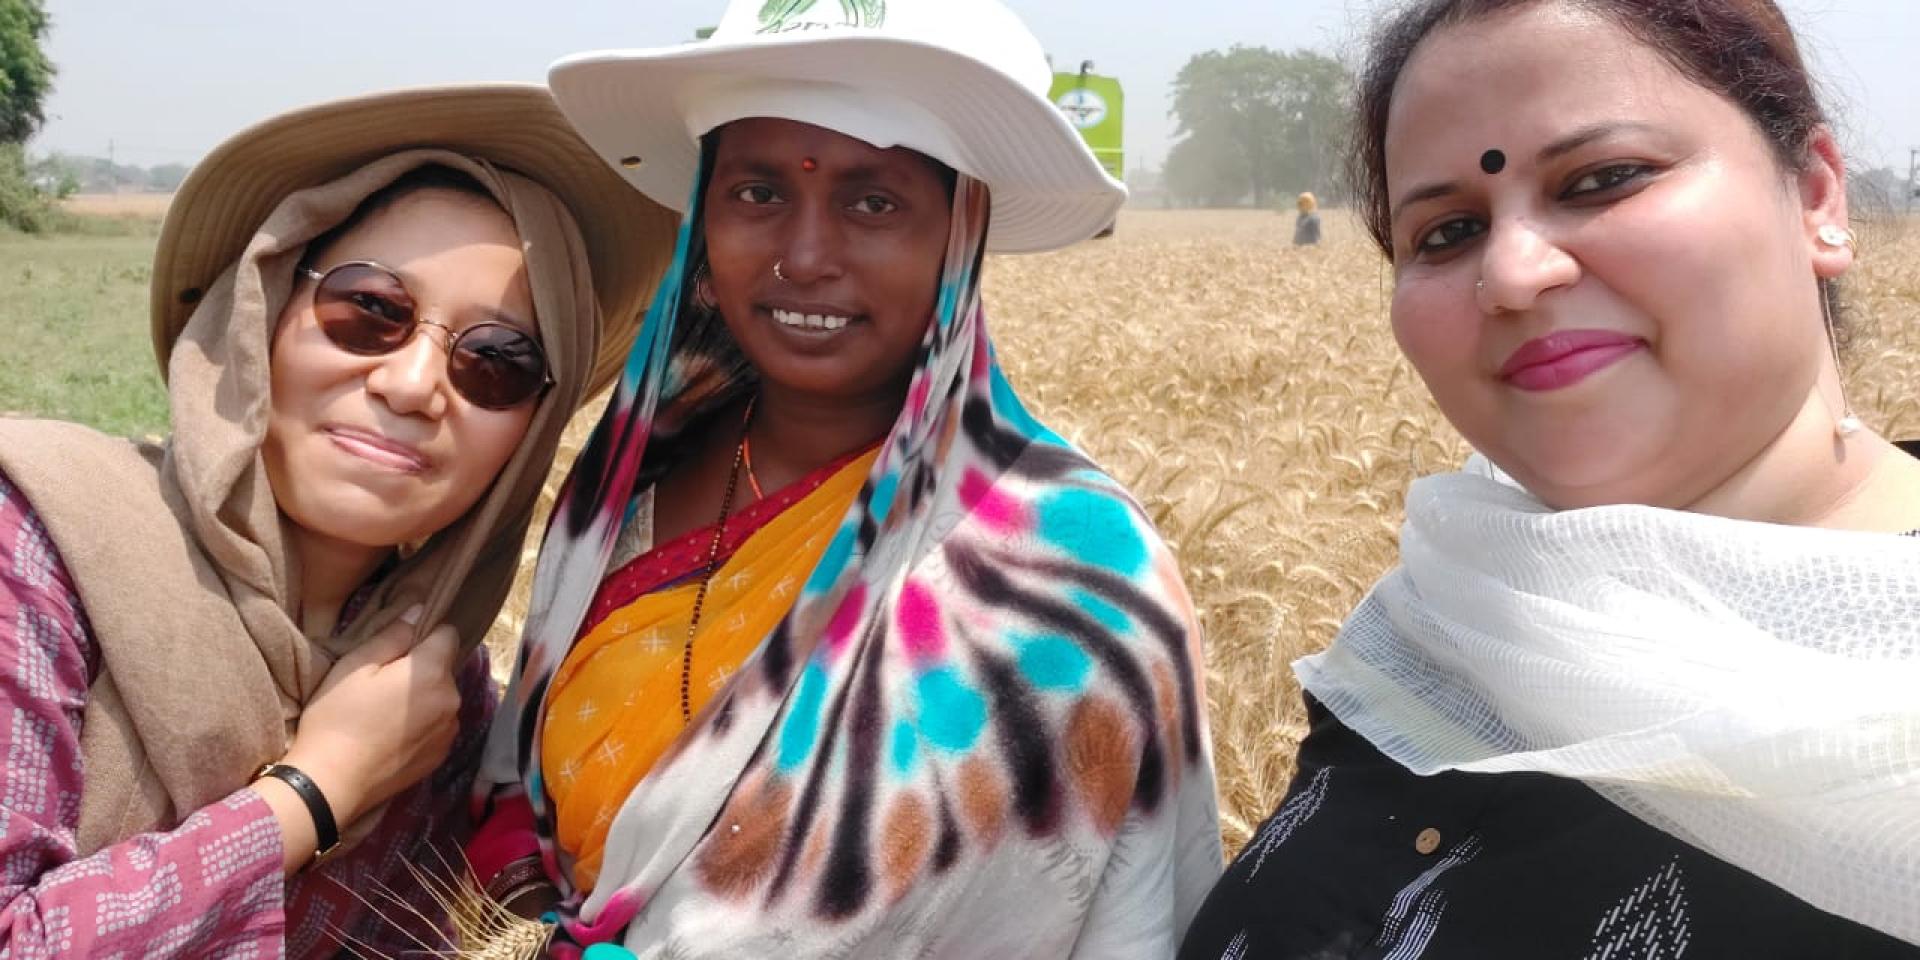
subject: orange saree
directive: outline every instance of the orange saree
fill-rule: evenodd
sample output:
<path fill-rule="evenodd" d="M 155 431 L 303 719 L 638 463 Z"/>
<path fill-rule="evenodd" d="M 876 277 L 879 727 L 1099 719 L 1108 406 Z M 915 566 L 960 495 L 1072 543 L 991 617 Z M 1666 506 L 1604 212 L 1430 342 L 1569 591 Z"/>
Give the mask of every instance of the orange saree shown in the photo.
<path fill-rule="evenodd" d="M 552 801 L 559 846 L 574 856 L 574 880 L 579 889 L 591 890 L 599 871 L 607 832 L 620 805 L 685 729 L 679 706 L 683 656 L 696 595 L 715 532 L 711 525 L 647 551 L 607 579 L 590 610 L 584 634 L 554 675 L 542 746 L 544 773 Z M 729 518 L 701 615 L 692 636 L 693 654 L 687 687 L 690 706 L 696 717 L 784 617 L 858 493 L 878 449 L 838 461 Z"/>

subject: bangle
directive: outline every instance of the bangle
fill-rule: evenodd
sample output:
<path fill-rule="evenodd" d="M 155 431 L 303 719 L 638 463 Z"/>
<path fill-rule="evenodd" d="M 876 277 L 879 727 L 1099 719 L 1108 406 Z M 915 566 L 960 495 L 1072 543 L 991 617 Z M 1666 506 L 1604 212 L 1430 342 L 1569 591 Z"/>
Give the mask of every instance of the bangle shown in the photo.
<path fill-rule="evenodd" d="M 270 777 L 282 781 L 299 796 L 312 818 L 316 831 L 316 860 L 331 854 L 340 844 L 339 830 L 330 805 L 316 783 L 300 769 L 282 763 L 271 763 L 262 767 L 255 775 L 255 780 Z"/>
<path fill-rule="evenodd" d="M 551 885 L 538 856 L 520 858 L 508 864 L 485 883 L 484 890 L 491 899 L 503 905 L 535 886 Z"/>
<path fill-rule="evenodd" d="M 516 887 L 494 901 L 501 908 L 514 913 L 514 905 L 524 897 L 539 892 L 546 892 L 551 894 L 553 899 L 558 899 L 558 888 L 549 881 L 542 879 Z"/>

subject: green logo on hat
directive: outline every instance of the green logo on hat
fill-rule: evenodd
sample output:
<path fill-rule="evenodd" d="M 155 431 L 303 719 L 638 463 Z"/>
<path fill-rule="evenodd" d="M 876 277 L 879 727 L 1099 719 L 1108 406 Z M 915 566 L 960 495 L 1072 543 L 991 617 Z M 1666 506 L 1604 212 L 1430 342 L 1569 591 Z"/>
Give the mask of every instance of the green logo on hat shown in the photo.
<path fill-rule="evenodd" d="M 841 24 L 813 22 L 794 22 L 796 18 L 810 11 L 819 0 L 766 0 L 759 13 L 761 28 L 758 32 L 762 34 L 773 34 L 845 26 L 859 28 L 879 28 L 884 25 L 886 13 L 885 0 L 838 0 L 844 18 Z"/>

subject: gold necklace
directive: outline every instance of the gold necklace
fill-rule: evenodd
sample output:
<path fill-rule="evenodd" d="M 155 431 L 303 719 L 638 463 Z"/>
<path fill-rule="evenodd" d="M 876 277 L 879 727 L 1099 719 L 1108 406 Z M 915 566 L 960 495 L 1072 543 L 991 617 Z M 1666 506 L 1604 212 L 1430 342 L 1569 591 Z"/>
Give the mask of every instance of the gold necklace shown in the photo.
<path fill-rule="evenodd" d="M 757 397 L 749 400 L 743 419 L 741 435 L 729 473 L 718 518 L 692 609 L 692 613 L 681 660 L 680 707 L 684 724 L 691 724 L 690 684 L 695 638 L 712 577 L 716 570 L 718 554 L 723 543 L 726 521 L 731 511 L 746 450 L 748 431 Z"/>

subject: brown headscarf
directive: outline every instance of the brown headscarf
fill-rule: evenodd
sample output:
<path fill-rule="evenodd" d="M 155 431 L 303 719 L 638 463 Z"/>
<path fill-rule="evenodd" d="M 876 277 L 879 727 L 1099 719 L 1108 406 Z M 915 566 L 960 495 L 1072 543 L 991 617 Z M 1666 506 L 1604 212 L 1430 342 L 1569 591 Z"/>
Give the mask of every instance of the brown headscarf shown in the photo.
<path fill-rule="evenodd" d="M 378 160 L 341 179 L 287 196 L 199 303 L 170 356 L 168 376 L 173 435 L 164 446 L 136 445 L 66 423 L 0 419 L 0 470 L 27 496 L 74 578 L 101 658 L 82 730 L 86 774 L 78 842 L 83 855 L 139 832 L 166 827 L 247 783 L 259 765 L 283 756 L 298 714 L 337 658 L 417 602 L 425 605 L 417 636 L 441 622 L 453 624 L 468 650 L 480 641 L 505 598 L 540 488 L 567 420 L 583 397 L 601 326 L 583 241 L 572 216 L 551 191 L 526 178 L 447 151 L 411 150 Z M 539 401 L 525 437 L 484 498 L 385 577 L 351 625 L 337 636 L 308 636 L 300 629 L 300 575 L 260 455 L 270 415 L 269 354 L 277 320 L 293 289 L 295 268 L 310 241 L 344 221 L 368 196 L 415 168 L 435 163 L 470 174 L 500 202 L 519 230 L 543 345 L 557 382 Z"/>

